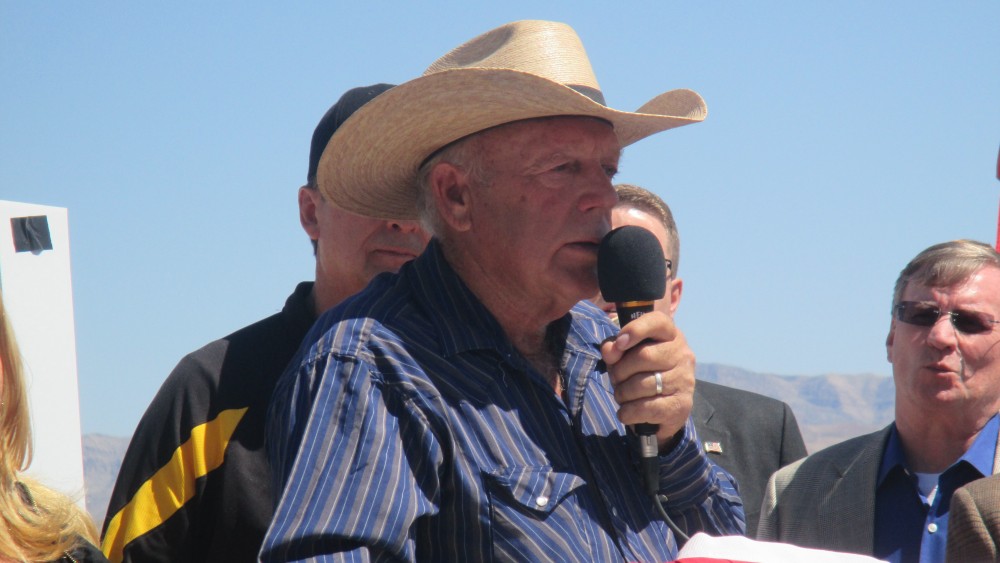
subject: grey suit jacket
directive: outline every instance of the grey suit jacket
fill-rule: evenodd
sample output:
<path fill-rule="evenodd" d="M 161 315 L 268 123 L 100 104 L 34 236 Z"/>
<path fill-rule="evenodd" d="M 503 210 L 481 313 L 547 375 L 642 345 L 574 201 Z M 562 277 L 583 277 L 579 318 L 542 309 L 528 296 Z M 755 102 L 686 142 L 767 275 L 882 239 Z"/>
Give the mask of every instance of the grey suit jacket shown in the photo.
<path fill-rule="evenodd" d="M 1000 474 L 974 481 L 956 490 L 950 502 L 947 547 L 947 563 L 991 562 L 1000 560 L 1000 483 Z"/>
<path fill-rule="evenodd" d="M 791 543 L 799 546 L 870 555 L 874 545 L 874 528 L 875 490 L 879 466 L 891 425 L 877 432 L 857 437 L 829 447 L 778 471 L 769 480 L 761 509 L 761 517 L 758 529 L 758 539 Z"/>
<path fill-rule="evenodd" d="M 857 437 L 829 447 L 778 471 L 770 479 L 764 496 L 757 539 L 784 542 L 801 546 L 868 555 L 872 554 L 874 547 L 874 523 L 876 482 L 883 451 L 889 436 L 891 425 L 873 433 Z M 997 454 L 994 461 L 994 473 L 1000 468 L 1000 438 L 998 440 Z"/>
<path fill-rule="evenodd" d="M 770 475 L 782 467 L 804 457 L 807 452 L 796 420 L 789 405 L 781 401 L 755 393 L 699 380 L 696 384 L 692 413 L 692 417 L 698 437 L 710 459 L 725 469 L 736 478 L 744 506 L 747 522 L 747 537 L 755 537 L 764 490 Z"/>

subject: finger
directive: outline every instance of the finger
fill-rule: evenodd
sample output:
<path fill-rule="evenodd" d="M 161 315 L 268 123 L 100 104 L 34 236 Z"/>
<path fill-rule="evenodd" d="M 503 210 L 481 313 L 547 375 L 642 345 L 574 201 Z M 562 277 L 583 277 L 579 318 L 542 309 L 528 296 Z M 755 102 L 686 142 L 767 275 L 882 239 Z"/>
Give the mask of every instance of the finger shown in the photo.
<path fill-rule="evenodd" d="M 608 364 L 608 372 L 613 385 L 618 386 L 636 374 L 647 372 L 651 373 L 658 371 L 666 373 L 676 371 L 693 374 L 695 362 L 695 356 L 688 346 L 682 334 L 678 332 L 674 340 L 666 342 L 646 341 L 628 350 L 626 354 L 613 364 Z"/>
<path fill-rule="evenodd" d="M 668 341 L 673 340 L 678 332 L 671 319 L 662 312 L 654 311 L 637 318 L 626 325 L 617 336 L 603 343 L 601 349 L 603 357 L 606 363 L 611 364 L 618 362 L 627 351 L 647 340 L 662 341 Z"/>
<path fill-rule="evenodd" d="M 677 329 L 672 319 L 661 311 L 654 311 L 641 316 L 625 325 L 619 333 L 629 335 L 631 342 L 636 343 L 649 339 L 660 341 L 668 341 L 673 339 Z M 624 350 L 629 347 L 619 344 L 619 349 Z"/>
<path fill-rule="evenodd" d="M 655 398 L 659 396 L 670 396 L 688 391 L 688 383 L 685 377 L 676 373 L 658 371 L 637 373 L 614 388 L 614 397 L 620 406 L 632 401 Z"/>
<path fill-rule="evenodd" d="M 656 424 L 660 426 L 657 432 L 657 437 L 667 438 L 675 434 L 686 423 L 691 411 L 692 399 L 691 395 L 682 393 L 674 395 L 649 397 L 628 402 L 622 405 L 618 412 L 618 418 L 623 424 L 632 425 L 643 423 Z"/>

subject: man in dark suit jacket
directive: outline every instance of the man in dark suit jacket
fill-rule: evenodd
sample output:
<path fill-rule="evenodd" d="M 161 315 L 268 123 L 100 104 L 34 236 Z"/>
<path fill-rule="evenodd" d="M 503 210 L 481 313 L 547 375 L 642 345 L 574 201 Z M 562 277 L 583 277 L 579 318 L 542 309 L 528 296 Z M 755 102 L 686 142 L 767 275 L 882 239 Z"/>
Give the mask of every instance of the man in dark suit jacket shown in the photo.
<path fill-rule="evenodd" d="M 736 478 L 744 505 L 748 537 L 755 538 L 765 485 L 771 474 L 780 468 L 804 457 L 807 452 L 793 412 L 787 403 L 755 393 L 699 380 L 695 389 L 692 417 L 700 442 L 712 460 Z M 657 309 L 673 317 L 681 298 L 683 282 L 677 275 L 679 263 L 679 234 L 669 206 L 657 195 L 641 187 L 625 184 L 615 186 L 620 200 L 612 212 L 612 226 L 636 225 L 651 231 L 660 241 L 667 263 L 667 295 L 655 304 Z M 598 298 L 594 301 L 614 317 L 614 306 Z"/>

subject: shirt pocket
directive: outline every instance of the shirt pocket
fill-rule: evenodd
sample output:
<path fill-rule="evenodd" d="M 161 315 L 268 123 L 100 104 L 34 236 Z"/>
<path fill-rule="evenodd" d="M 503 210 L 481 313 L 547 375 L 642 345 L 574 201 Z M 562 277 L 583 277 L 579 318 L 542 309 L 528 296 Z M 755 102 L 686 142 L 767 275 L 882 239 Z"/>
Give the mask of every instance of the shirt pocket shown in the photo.
<path fill-rule="evenodd" d="M 523 560 L 527 553 L 533 559 L 550 561 L 579 560 L 589 554 L 591 543 L 587 516 L 580 506 L 582 490 L 587 486 L 583 479 L 574 474 L 555 471 L 549 466 L 507 467 L 497 472 L 484 474 L 485 486 L 489 499 L 490 513 L 490 531 L 495 559 L 500 560 Z"/>

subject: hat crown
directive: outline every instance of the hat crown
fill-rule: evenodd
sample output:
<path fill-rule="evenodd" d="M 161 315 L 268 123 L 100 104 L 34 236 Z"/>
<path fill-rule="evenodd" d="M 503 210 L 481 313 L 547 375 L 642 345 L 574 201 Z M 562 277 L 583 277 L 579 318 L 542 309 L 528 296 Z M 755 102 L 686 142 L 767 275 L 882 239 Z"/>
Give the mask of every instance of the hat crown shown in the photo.
<path fill-rule="evenodd" d="M 436 61 L 424 72 L 424 76 L 448 70 L 478 68 L 515 70 L 536 75 L 571 88 L 605 106 L 605 100 L 581 40 L 573 29 L 565 23 L 536 20 L 524 20 L 507 24 L 480 35 L 454 49 Z"/>
<path fill-rule="evenodd" d="M 423 75 L 389 90 L 364 105 L 333 134 L 321 156 L 317 180 L 322 193 L 338 206 L 355 213 L 379 218 L 418 219 L 419 169 L 431 154 L 456 140 L 502 124 L 522 120 L 558 116 L 593 117 L 610 123 L 622 147 L 655 133 L 704 120 L 707 110 L 703 99 L 692 90 L 674 90 L 658 95 L 635 112 L 615 110 L 606 104 L 579 36 L 568 25 L 556 22 L 527 20 L 506 24 L 466 42 L 434 62 Z"/>

